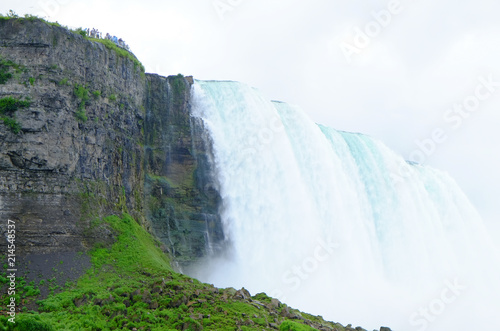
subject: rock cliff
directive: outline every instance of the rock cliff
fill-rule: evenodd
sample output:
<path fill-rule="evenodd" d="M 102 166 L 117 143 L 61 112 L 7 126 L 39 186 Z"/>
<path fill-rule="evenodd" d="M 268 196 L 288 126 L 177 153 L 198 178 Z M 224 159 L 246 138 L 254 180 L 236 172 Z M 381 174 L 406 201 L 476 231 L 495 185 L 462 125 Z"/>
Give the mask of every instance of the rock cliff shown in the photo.
<path fill-rule="evenodd" d="M 15 105 L 1 112 L 0 131 L 0 231 L 6 231 L 6 219 L 15 220 L 18 230 L 17 242 L 19 253 L 31 260 L 42 254 L 74 254 L 85 251 L 96 241 L 111 240 L 114 233 L 92 223 L 97 217 L 121 211 L 127 211 L 160 239 L 177 260 L 187 263 L 205 255 L 209 246 L 207 228 L 213 233 L 212 240 L 222 240 L 222 232 L 217 214 L 218 195 L 211 182 L 209 163 L 210 150 L 202 138 L 203 127 L 190 117 L 190 80 L 181 76 L 163 77 L 144 73 L 140 64 L 131 53 L 126 56 L 99 41 L 91 40 L 67 29 L 35 19 L 0 19 L 0 104 Z"/>

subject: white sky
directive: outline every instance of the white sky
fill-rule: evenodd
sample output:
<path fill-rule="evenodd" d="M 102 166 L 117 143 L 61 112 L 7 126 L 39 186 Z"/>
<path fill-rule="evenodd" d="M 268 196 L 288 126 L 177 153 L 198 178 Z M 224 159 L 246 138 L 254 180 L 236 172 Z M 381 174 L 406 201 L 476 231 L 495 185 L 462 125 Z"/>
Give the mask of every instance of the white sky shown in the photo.
<path fill-rule="evenodd" d="M 500 83 L 500 21 L 498 17 L 500 2 L 491 0 L 434 1 L 430 0 L 327 0 L 300 1 L 296 0 L 145 0 L 141 1 L 93 0 L 3 0 L 0 5 L 0 12 L 6 13 L 10 8 L 22 15 L 26 13 L 35 14 L 71 27 L 93 27 L 124 39 L 149 72 L 167 75 L 180 73 L 200 79 L 235 80 L 247 83 L 260 89 L 270 98 L 298 105 L 315 121 L 341 130 L 361 132 L 377 137 L 406 158 L 419 148 L 415 141 L 431 138 L 435 128 L 444 131 L 447 141 L 436 144 L 437 148 L 424 159 L 425 163 L 449 172 L 458 182 L 495 233 L 500 234 L 499 210 L 500 186 L 499 124 L 500 86 L 493 86 L 491 93 L 480 85 L 479 76 Z M 447 111 L 465 100 L 473 101 L 478 87 L 481 99 L 475 111 L 465 113 L 461 123 Z M 340 46 L 358 47 L 348 61 Z M 367 30 L 371 37 L 355 40 L 355 30 Z M 383 24 L 377 23 L 374 13 L 379 13 Z M 390 18 L 382 14 L 392 9 Z"/>

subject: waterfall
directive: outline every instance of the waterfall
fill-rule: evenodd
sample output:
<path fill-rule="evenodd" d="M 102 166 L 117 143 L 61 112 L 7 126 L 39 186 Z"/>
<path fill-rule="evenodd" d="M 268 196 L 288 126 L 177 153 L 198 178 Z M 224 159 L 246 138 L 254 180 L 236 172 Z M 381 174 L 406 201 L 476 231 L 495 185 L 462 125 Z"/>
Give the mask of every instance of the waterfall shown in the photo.
<path fill-rule="evenodd" d="M 280 299 L 293 307 L 342 323 L 356 323 L 368 329 L 386 325 L 395 330 L 470 330 L 480 325 L 491 326 L 500 308 L 498 283 L 498 252 L 488 236 L 479 215 L 452 178 L 445 173 L 425 166 L 408 162 L 377 140 L 362 134 L 342 132 L 313 123 L 299 108 L 280 102 L 269 101 L 258 90 L 237 82 L 196 81 L 192 88 L 193 116 L 202 119 L 213 144 L 215 169 L 222 201 L 221 214 L 226 242 L 224 254 L 212 255 L 191 274 L 219 286 L 245 287 L 253 293 L 264 292 Z"/>

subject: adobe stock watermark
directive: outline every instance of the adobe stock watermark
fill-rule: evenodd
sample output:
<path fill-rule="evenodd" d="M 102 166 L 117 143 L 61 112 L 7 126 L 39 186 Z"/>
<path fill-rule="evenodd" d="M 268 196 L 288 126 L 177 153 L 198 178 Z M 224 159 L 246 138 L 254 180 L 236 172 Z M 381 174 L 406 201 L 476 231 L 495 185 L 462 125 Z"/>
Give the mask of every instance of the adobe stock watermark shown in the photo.
<path fill-rule="evenodd" d="M 216 0 L 212 2 L 213 7 L 219 18 L 222 22 L 225 18 L 226 14 L 235 10 L 244 0 Z"/>
<path fill-rule="evenodd" d="M 45 17 L 51 17 L 56 16 L 59 12 L 62 6 L 66 5 L 72 1 L 73 0 L 39 0 L 37 3 L 42 12 L 38 14 L 38 16 Z"/>
<path fill-rule="evenodd" d="M 301 262 L 294 265 L 284 272 L 281 277 L 281 283 L 284 285 L 283 288 L 277 288 L 270 292 L 271 297 L 277 298 L 282 302 L 287 300 L 286 293 L 294 292 L 299 289 L 303 281 L 308 280 L 312 273 L 316 272 L 320 265 L 322 263 L 330 259 L 336 249 L 341 246 L 336 242 L 329 240 L 326 241 L 319 239 L 311 255 L 304 258 Z"/>
<path fill-rule="evenodd" d="M 437 151 L 439 146 L 448 140 L 450 131 L 456 131 L 462 127 L 466 119 L 475 113 L 480 109 L 481 104 L 493 96 L 496 91 L 500 88 L 500 81 L 495 81 L 492 73 L 487 76 L 478 76 L 479 83 L 475 88 L 473 93 L 467 96 L 460 102 L 456 103 L 444 112 L 442 117 L 444 122 L 450 127 L 447 130 L 440 127 L 435 128 L 427 138 L 414 140 L 416 147 L 409 155 L 408 160 L 415 163 L 423 164 Z M 395 182 L 401 182 L 409 176 L 409 168 L 403 164 L 396 173 L 392 173 L 391 176 Z"/>
<path fill-rule="evenodd" d="M 435 321 L 438 317 L 444 313 L 449 305 L 455 302 L 466 288 L 467 287 L 461 284 L 456 278 L 455 281 L 445 280 L 445 287 L 441 291 L 439 296 L 431 301 L 426 305 L 420 308 L 409 317 L 409 322 L 411 326 L 418 327 L 418 331 L 423 331 L 427 329 L 431 323 Z"/>
<path fill-rule="evenodd" d="M 352 57 L 360 53 L 371 44 L 372 39 L 377 38 L 382 32 L 385 29 L 390 25 L 394 17 L 402 13 L 404 8 L 400 0 L 392 0 L 388 3 L 387 7 L 378 11 L 372 11 L 371 16 L 373 19 L 368 22 L 361 28 L 358 26 L 353 27 L 353 36 L 350 38 L 351 42 L 343 41 L 339 44 L 340 49 L 349 64 L 352 63 Z"/>
<path fill-rule="evenodd" d="M 260 154 L 263 150 L 265 146 L 270 145 L 274 140 L 277 134 L 283 133 L 285 129 L 284 125 L 279 115 L 277 115 L 270 118 L 266 126 L 260 128 L 255 134 L 248 137 L 246 141 L 242 145 L 242 152 L 245 160 L 250 158 L 254 158 Z"/>

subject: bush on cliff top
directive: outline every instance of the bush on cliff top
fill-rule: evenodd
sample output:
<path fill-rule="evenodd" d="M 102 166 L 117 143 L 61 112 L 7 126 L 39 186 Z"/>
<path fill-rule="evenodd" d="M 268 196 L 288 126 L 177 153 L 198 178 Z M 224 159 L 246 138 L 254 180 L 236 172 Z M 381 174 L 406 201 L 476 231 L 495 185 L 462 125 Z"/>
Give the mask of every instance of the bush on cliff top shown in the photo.
<path fill-rule="evenodd" d="M 92 38 L 85 35 L 84 38 L 101 43 L 107 48 L 116 52 L 118 56 L 130 59 L 134 64 L 134 68 L 139 67 L 141 73 L 145 73 L 145 69 L 143 65 L 133 54 L 126 50 L 116 45 L 113 41 L 106 39 L 102 39 Z M 80 34 L 77 29 L 77 31 L 72 31 L 79 34 Z M 79 31 L 83 31 L 81 29 L 81 27 Z"/>
<path fill-rule="evenodd" d="M 75 30 L 71 29 L 66 26 L 62 26 L 57 22 L 50 22 L 42 18 L 35 15 L 26 14 L 24 18 L 18 16 L 14 11 L 11 10 L 5 15 L 0 14 L 0 20 L 4 20 L 15 19 L 33 21 L 38 20 L 43 22 L 49 25 L 61 27 L 81 36 L 88 40 L 95 41 L 104 44 L 105 47 L 116 52 L 118 56 L 123 57 L 129 59 L 134 63 L 134 67 L 140 67 L 141 76 L 146 71 L 142 63 L 130 52 L 118 46 L 110 40 L 93 38 L 89 37 L 81 27 Z M 0 85 L 1 83 L 1 74 L 0 76 Z"/>

